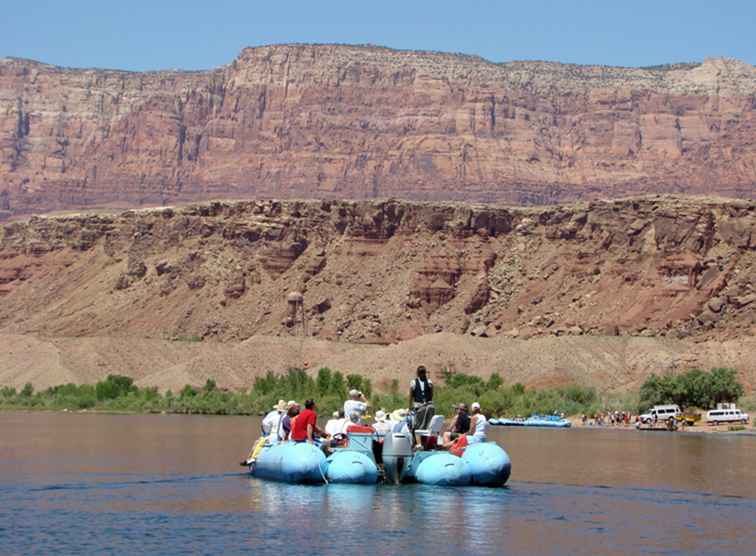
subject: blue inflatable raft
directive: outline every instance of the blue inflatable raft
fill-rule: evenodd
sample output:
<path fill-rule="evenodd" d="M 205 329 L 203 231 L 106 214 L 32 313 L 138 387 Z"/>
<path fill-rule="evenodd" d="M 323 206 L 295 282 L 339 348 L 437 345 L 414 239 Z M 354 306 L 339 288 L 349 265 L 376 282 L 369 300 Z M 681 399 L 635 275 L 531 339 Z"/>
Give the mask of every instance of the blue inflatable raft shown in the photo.
<path fill-rule="evenodd" d="M 571 422 L 556 415 L 533 415 L 524 421 L 524 426 L 529 427 L 540 427 L 563 428 L 567 428 L 571 427 Z"/>
<path fill-rule="evenodd" d="M 290 483 L 307 484 L 320 484 L 325 482 L 328 466 L 325 455 L 321 449 L 314 445 L 306 442 L 300 443 L 286 442 L 264 447 L 250 467 L 250 472 L 253 476 L 265 479 Z"/>
<path fill-rule="evenodd" d="M 495 426 L 513 426 L 536 427 L 565 428 L 571 427 L 571 422 L 558 416 L 552 415 L 533 415 L 526 419 L 518 418 L 514 419 L 502 418 L 489 420 L 489 424 Z"/>
<path fill-rule="evenodd" d="M 332 483 L 353 484 L 377 484 L 379 476 L 378 468 L 372 458 L 360 451 L 348 450 L 340 450 L 335 452 L 326 459 L 328 465 L 326 474 L 328 481 Z"/>
<path fill-rule="evenodd" d="M 467 447 L 461 458 L 445 451 L 413 451 L 411 435 L 405 433 L 390 433 L 384 441 L 383 456 L 386 482 L 399 483 L 415 482 L 438 486 L 503 486 L 511 474 L 511 462 L 507 453 L 494 442 L 477 443 Z M 263 447 L 256 459 L 249 467 L 252 475 L 259 478 L 290 483 L 307 484 L 339 483 L 350 484 L 376 484 L 380 477 L 372 450 L 372 434 L 350 434 L 348 448 L 338 448 L 327 458 L 319 447 L 315 444 L 286 442 Z"/>
<path fill-rule="evenodd" d="M 469 485 L 488 486 L 501 486 L 505 484 L 511 473 L 511 461 L 507 453 L 494 442 L 485 442 L 468 446 L 461 458 L 448 452 L 440 451 L 419 452 L 410 458 L 401 476 L 401 482 L 416 482 L 424 484 L 439 486 L 465 486 Z"/>

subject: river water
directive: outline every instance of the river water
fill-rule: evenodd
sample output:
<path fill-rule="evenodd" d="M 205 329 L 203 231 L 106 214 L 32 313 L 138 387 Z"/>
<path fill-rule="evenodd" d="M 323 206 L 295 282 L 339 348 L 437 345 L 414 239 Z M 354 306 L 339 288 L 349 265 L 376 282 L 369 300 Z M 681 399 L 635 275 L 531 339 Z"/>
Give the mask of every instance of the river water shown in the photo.
<path fill-rule="evenodd" d="M 534 430 L 493 428 L 493 437 L 511 454 L 513 474 L 506 488 L 436 488 L 424 486 L 291 486 L 249 478 L 238 465 L 259 428 L 259 419 L 237 417 L 149 416 L 25 413 L 0 413 L 0 554 L 149 553 L 366 554 L 501 554 L 518 555 L 609 554 L 613 555 L 658 554 L 756 555 L 756 437 L 670 434 L 607 430 Z"/>

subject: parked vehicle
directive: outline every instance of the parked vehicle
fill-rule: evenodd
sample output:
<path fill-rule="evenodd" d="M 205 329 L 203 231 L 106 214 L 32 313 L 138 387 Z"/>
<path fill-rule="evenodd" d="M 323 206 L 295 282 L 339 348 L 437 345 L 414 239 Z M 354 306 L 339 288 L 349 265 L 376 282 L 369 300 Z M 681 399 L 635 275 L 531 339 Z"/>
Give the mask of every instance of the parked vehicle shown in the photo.
<path fill-rule="evenodd" d="M 722 405 L 728 405 L 729 407 L 717 407 L 719 408 L 707 412 L 706 421 L 709 425 L 714 425 L 722 423 L 738 423 L 747 424 L 749 419 L 749 415 L 736 408 L 733 404 L 719 404 Z"/>
<path fill-rule="evenodd" d="M 655 406 L 646 413 L 639 416 L 638 423 L 644 423 L 663 422 L 668 420 L 671 418 L 677 421 L 682 414 L 678 405 L 674 404 L 669 405 L 659 405 Z"/>

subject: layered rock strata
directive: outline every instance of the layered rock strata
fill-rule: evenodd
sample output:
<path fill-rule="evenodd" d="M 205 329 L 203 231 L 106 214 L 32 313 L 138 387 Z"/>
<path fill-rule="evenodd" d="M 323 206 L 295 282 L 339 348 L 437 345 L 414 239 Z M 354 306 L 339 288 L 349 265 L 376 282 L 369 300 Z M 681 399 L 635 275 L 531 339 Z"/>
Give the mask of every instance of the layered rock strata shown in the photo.
<path fill-rule="evenodd" d="M 89 69 L 66 69 L 21 59 L 0 59 L 0 218 L 44 211 L 97 206 L 163 205 L 221 197 L 386 198 L 544 203 L 655 192 L 677 192 L 754 198 L 756 179 L 756 68 L 735 60 L 713 59 L 700 63 L 638 69 L 535 62 L 492 63 L 476 57 L 353 46 L 282 45 L 245 49 L 231 64 L 214 70 L 195 72 L 168 71 L 142 73 Z"/>
<path fill-rule="evenodd" d="M 617 335 L 730 339 L 754 335 L 756 319 L 756 203 L 660 196 L 537 208 L 509 208 L 478 205 L 413 203 L 400 201 L 259 201 L 217 202 L 184 207 L 46 217 L 7 223 L 0 230 L 0 333 L 51 336 L 137 336 L 145 338 L 202 338 L 223 341 L 241 340 L 255 335 L 304 336 L 351 342 L 388 343 L 442 331 L 488 337 L 503 335 L 519 338 L 539 336 Z M 303 294 L 304 319 L 291 321 L 286 297 L 294 290 Z"/>

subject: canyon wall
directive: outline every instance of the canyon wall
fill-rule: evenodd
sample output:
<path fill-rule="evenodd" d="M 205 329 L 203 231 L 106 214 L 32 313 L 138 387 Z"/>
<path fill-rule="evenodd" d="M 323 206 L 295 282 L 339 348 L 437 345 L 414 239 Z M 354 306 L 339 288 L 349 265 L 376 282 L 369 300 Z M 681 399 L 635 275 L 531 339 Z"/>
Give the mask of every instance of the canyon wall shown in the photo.
<path fill-rule="evenodd" d="M 385 387 L 422 362 L 436 374 L 443 368 L 485 375 L 497 370 L 508 381 L 538 386 L 578 383 L 621 391 L 636 388 L 649 373 L 731 365 L 750 391 L 756 383 L 756 202 L 694 199 L 688 197 L 656 196 L 609 201 L 580 202 L 552 207 L 508 208 L 450 203 L 420 203 L 396 201 L 246 201 L 205 203 L 180 207 L 33 217 L 0 225 L 0 383 L 20 386 L 29 381 L 40 387 L 67 382 L 93 382 L 114 371 L 136 377 L 140 383 L 175 389 L 212 378 L 227 387 L 247 387 L 264 372 L 325 365 L 347 372 L 363 372 Z M 302 308 L 291 307 L 290 293 L 301 293 Z"/>
<path fill-rule="evenodd" d="M 734 60 L 713 59 L 700 63 L 640 69 L 525 62 L 495 64 L 476 57 L 353 46 L 283 45 L 245 49 L 231 64 L 214 70 L 195 72 L 169 71 L 141 73 L 94 69 L 66 69 L 20 59 L 0 59 L 0 219 L 30 213 L 83 207 L 165 205 L 216 198 L 398 198 L 539 204 L 660 192 L 673 192 L 753 198 L 756 190 L 756 68 Z"/>
<path fill-rule="evenodd" d="M 242 340 L 254 335 L 307 336 L 351 342 L 388 343 L 442 331 L 488 337 L 500 335 L 523 338 L 545 335 L 611 335 L 733 338 L 753 335 L 756 322 L 756 202 L 706 201 L 664 196 L 535 208 L 508 209 L 456 204 L 431 204 L 394 201 L 265 201 L 219 202 L 184 207 L 53 217 L 33 217 L 27 222 L 9 222 L 0 229 L 0 333 L 74 336 L 127 335 L 154 338 L 193 337 L 226 341 Z M 287 295 L 294 290 L 303 294 L 305 320 L 292 321 Z"/>

